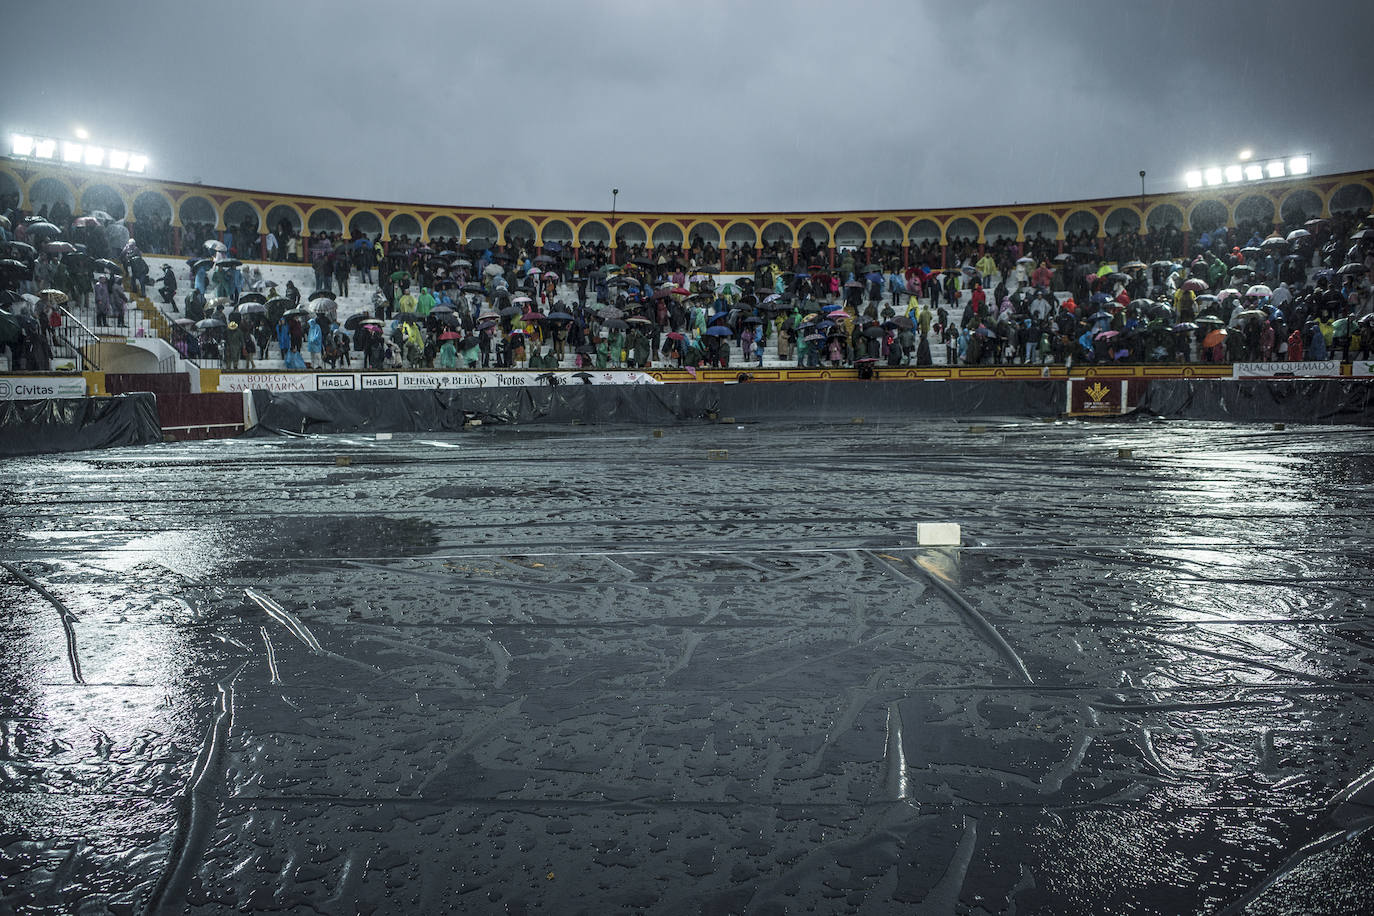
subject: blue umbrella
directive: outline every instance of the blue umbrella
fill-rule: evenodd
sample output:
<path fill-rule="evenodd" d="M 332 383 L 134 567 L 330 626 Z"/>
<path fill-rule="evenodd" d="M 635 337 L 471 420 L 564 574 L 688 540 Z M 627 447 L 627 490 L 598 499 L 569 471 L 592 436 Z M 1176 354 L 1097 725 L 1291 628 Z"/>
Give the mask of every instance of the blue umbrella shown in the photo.
<path fill-rule="evenodd" d="M 549 313 L 546 317 L 547 320 L 561 321 L 574 320 L 574 316 L 568 313 L 560 311 L 555 311 Z"/>
<path fill-rule="evenodd" d="M 732 332 L 730 328 L 720 325 L 713 325 L 705 330 L 706 335 L 721 337 L 727 337 L 732 336 Z"/>

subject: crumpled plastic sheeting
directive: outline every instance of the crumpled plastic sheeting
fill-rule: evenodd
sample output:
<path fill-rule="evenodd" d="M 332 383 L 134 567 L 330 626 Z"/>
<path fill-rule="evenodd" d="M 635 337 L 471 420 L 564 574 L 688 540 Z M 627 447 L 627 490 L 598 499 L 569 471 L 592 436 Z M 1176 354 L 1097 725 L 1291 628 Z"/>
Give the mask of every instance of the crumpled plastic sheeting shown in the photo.
<path fill-rule="evenodd" d="M 1374 425 L 1374 380 L 1338 379 L 1153 379 L 1138 406 L 1139 412 L 1171 418 L 1204 420 L 1228 420 L 1242 422 L 1284 422 Z"/>
<path fill-rule="evenodd" d="M 31 401 L 0 401 L 0 457 L 76 451 L 161 442 L 162 434 L 155 395 L 148 393 L 131 393 L 112 398 L 80 398 Z"/>
<path fill-rule="evenodd" d="M 310 433 L 353 432 L 428 432 L 460 429 L 467 418 L 498 423 L 554 423 L 669 424 L 717 415 L 745 421 L 768 419 L 829 420 L 865 417 L 1015 417 L 1059 415 L 1065 406 L 1062 381 L 917 382 L 816 382 L 716 384 L 709 383 L 635 387 L 577 385 L 436 391 L 254 392 L 259 434 L 275 432 Z"/>

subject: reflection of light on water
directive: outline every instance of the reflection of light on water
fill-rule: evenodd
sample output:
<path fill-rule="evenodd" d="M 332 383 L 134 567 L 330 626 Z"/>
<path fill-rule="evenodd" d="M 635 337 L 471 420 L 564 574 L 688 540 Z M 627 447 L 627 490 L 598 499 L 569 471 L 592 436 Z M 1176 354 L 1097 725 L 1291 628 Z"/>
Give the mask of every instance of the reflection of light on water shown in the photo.
<path fill-rule="evenodd" d="M 204 527 L 192 530 L 174 530 L 139 536 L 112 550 L 98 550 L 91 557 L 102 567 L 116 573 L 126 572 L 140 564 L 154 562 L 167 568 L 180 575 L 192 578 L 204 578 L 218 572 L 220 568 L 236 559 L 231 530 L 221 521 L 212 523 L 207 519 Z"/>

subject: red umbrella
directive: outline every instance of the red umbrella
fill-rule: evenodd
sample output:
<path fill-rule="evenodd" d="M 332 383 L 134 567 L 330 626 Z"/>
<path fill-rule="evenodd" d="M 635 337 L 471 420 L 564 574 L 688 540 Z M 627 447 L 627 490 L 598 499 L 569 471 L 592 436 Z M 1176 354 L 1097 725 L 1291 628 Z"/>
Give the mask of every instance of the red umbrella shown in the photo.
<path fill-rule="evenodd" d="M 462 335 L 453 331 L 446 331 L 440 335 L 440 340 L 460 340 Z"/>
<path fill-rule="evenodd" d="M 1223 343 L 1228 335 L 1227 330 L 1218 328 L 1213 330 L 1207 334 L 1203 341 L 1203 347 L 1208 348 L 1217 346 Z"/>
<path fill-rule="evenodd" d="M 1200 278 L 1190 278 L 1183 283 L 1183 288 L 1189 290 L 1200 293 L 1207 291 L 1209 287 L 1208 283 Z"/>

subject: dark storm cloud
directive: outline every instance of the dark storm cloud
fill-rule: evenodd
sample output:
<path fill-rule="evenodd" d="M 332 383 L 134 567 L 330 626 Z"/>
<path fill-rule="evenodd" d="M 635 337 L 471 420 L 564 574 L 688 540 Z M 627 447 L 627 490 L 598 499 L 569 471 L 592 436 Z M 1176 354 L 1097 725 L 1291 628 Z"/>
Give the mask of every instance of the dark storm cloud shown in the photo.
<path fill-rule="evenodd" d="M 7 11 L 8 31 L 33 54 L 10 53 L 0 65 L 7 91 L 5 128 L 65 134 L 80 123 L 100 138 L 148 151 L 160 177 L 289 192 L 478 205 L 608 208 L 614 186 L 622 209 L 823 209 L 968 205 L 1137 193 L 1142 168 L 1150 191 L 1176 188 L 1183 168 L 1223 159 L 1246 145 L 1263 153 L 1312 152 L 1316 169 L 1330 171 L 1369 167 L 1371 64 L 1361 42 L 1374 25 L 1370 4 L 1318 2 L 986 3 L 631 2 L 462 4 L 436 1 L 393 4 L 245 2 L 229 8 L 159 0 L 130 6 L 100 3 L 34 4 Z"/>

